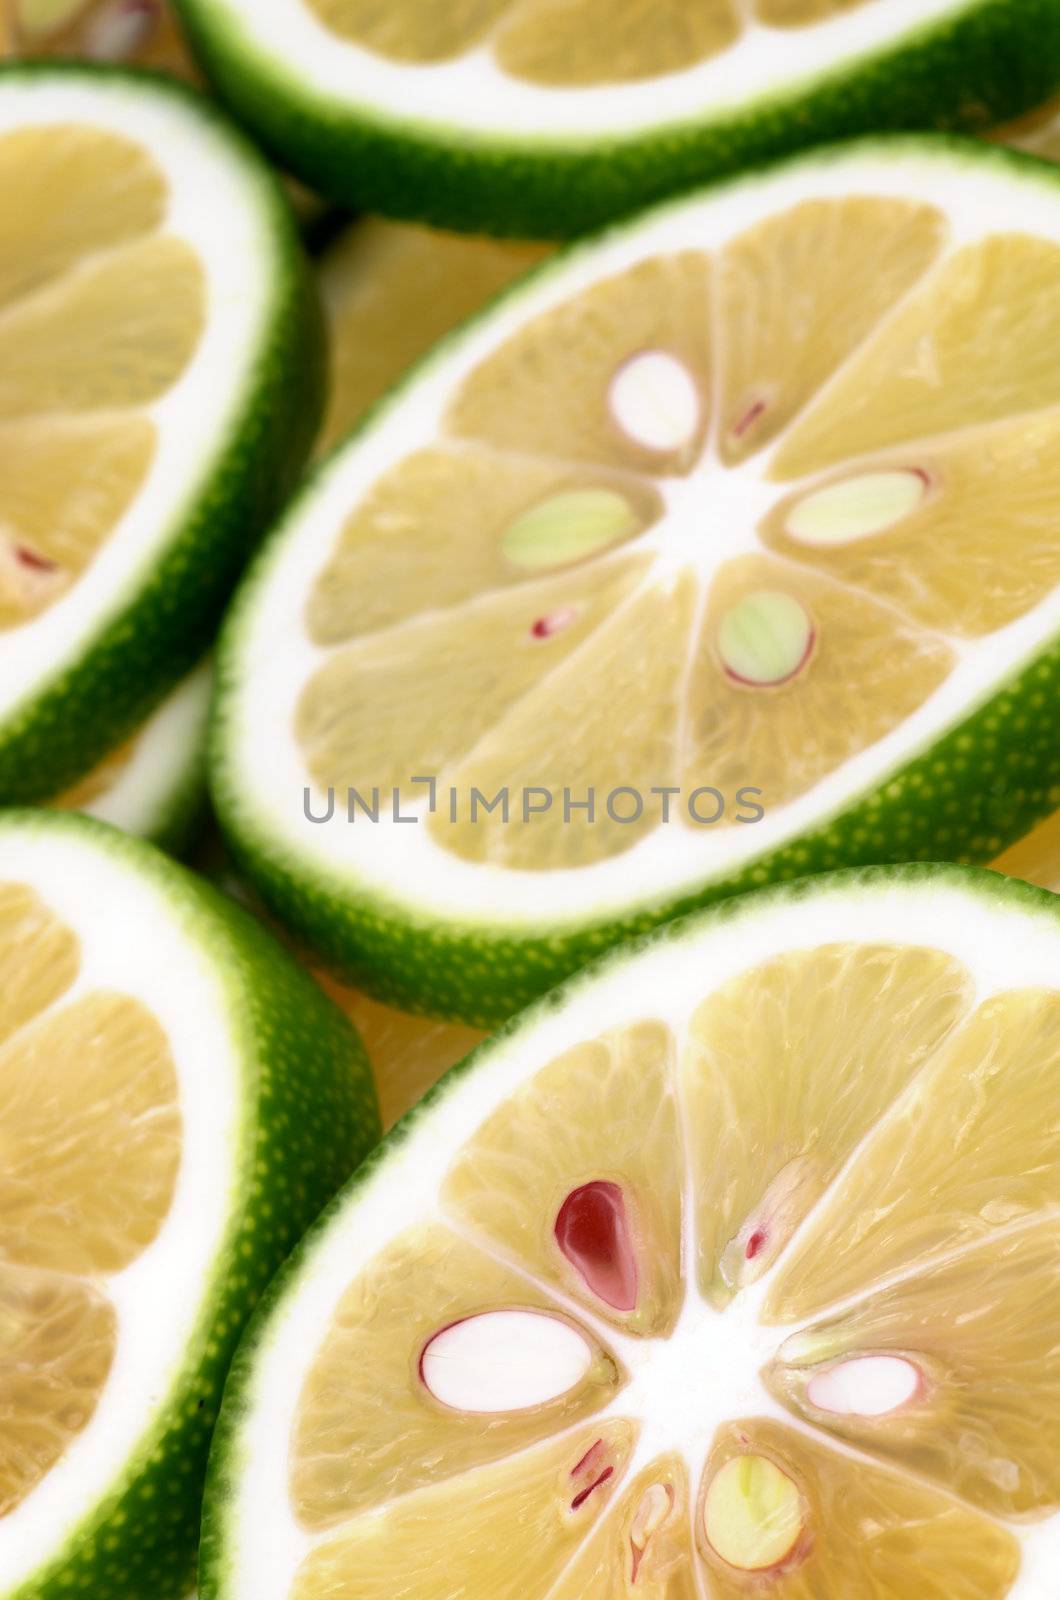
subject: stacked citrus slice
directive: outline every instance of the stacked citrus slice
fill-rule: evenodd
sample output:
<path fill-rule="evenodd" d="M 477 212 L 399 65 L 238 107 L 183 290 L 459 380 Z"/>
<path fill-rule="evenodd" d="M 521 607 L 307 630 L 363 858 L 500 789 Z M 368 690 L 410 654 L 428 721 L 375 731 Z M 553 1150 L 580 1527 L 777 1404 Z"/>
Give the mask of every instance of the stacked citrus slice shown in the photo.
<path fill-rule="evenodd" d="M 331 381 L 327 410 L 318 448 L 329 449 L 360 421 L 369 407 L 436 341 L 546 255 L 548 246 L 465 237 L 371 216 L 352 223 L 322 257 L 319 274 L 327 321 Z"/>
<path fill-rule="evenodd" d="M 779 1600 L 1050 1600 L 1060 1557 L 1060 1441 L 1048 1426 L 1060 1389 L 1055 1314 L 1059 1251 L 1060 922 L 1053 897 L 981 872 L 928 866 L 845 875 L 773 890 L 690 920 L 580 976 L 450 1074 L 348 1188 L 281 1275 L 238 1355 L 214 1446 L 205 1520 L 203 1595 L 212 1600 L 734 1600 L 767 1594 Z"/>
<path fill-rule="evenodd" d="M 0 800 L 47 799 L 77 781 L 137 728 L 201 655 L 241 563 L 304 458 L 316 422 L 319 391 L 316 312 L 292 222 L 266 168 L 198 97 L 164 81 L 66 67 L 0 66 Z"/>
<path fill-rule="evenodd" d="M 9 12 L 7 48 L 13 55 L 66 57 L 75 56 L 98 62 L 132 62 L 192 77 L 194 71 L 166 0 L 4 0 Z"/>
<path fill-rule="evenodd" d="M 392 0 L 272 0 L 176 0 L 193 44 L 222 92 L 290 168 L 321 191 L 374 210 L 465 228 L 549 238 L 575 233 L 691 183 L 816 141 L 874 129 L 961 126 L 984 128 L 1039 103 L 1056 89 L 1060 20 L 1052 0 L 697 0 Z"/>
<path fill-rule="evenodd" d="M 165 1600 L 184 1594 L 192 1578 L 205 1455 L 227 1363 L 246 1314 L 285 1252 L 372 1142 L 377 1127 L 366 1068 L 355 1035 L 339 1012 L 255 925 L 152 850 L 80 817 L 11 811 L 0 822 L 0 1477 L 0 1592 L 6 1600 L 43 1600 L 77 1591 L 108 1600 L 135 1592 Z"/>
<path fill-rule="evenodd" d="M 968 855 L 987 861 L 1047 809 L 1060 758 L 1042 715 L 1055 683 L 1060 567 L 1053 520 L 1060 442 L 1060 186 L 1052 170 L 1005 152 L 926 141 L 872 144 L 812 159 L 674 204 L 540 269 L 427 362 L 310 481 L 238 599 L 222 648 L 214 788 L 223 823 L 272 905 L 320 949 L 389 998 L 482 1023 L 499 1019 L 606 943 L 700 898 L 846 861 Z"/>
<path fill-rule="evenodd" d="M 171 693 L 138 733 L 105 758 L 91 773 L 52 802 L 58 808 L 86 813 L 179 854 L 191 845 L 206 812 L 206 739 L 212 675 L 208 662 L 203 664 Z"/>

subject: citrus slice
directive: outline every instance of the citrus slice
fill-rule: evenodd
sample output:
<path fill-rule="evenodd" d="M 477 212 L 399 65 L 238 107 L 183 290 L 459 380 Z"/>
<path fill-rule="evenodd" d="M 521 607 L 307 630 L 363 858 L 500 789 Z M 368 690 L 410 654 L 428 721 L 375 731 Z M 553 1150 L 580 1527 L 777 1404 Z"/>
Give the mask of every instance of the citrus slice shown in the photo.
<path fill-rule="evenodd" d="M 31 57 L 74 57 L 105 63 L 135 63 L 193 79 L 197 75 L 167 0 L 3 0 L 9 14 L 7 48 L 13 55 Z"/>
<path fill-rule="evenodd" d="M 1060 891 L 1060 812 L 1054 812 L 990 864 L 996 870 L 1055 892 Z"/>
<path fill-rule="evenodd" d="M 80 778 L 136 729 L 202 655 L 239 567 L 305 457 L 316 420 L 319 389 L 316 311 L 292 222 L 269 173 L 201 98 L 161 78 L 134 78 L 87 68 L 19 63 L 0 66 L 0 800 L 49 799 Z"/>
<path fill-rule="evenodd" d="M 237 600 L 223 643 L 213 789 L 223 825 L 274 910 L 356 982 L 395 1004 L 488 1026 L 613 940 L 699 900 L 838 863 L 922 856 L 991 858 L 1048 809 L 1060 763 L 1047 712 L 1055 676 L 1060 567 L 1051 511 L 1060 481 L 1060 376 L 1050 353 L 1060 325 L 1060 188 L 1051 170 L 998 151 L 922 140 L 830 153 L 670 205 L 543 267 L 435 353 L 308 484 Z"/>
<path fill-rule="evenodd" d="M 134 1592 L 176 1600 L 192 1583 L 205 1455 L 228 1359 L 244 1319 L 285 1252 L 370 1145 L 377 1125 L 364 1056 L 347 1021 L 261 930 L 155 851 L 82 817 L 12 811 L 0 820 L 0 1465 L 0 1592 L 6 1600 L 47 1600 L 76 1591 L 114 1598 Z"/>
<path fill-rule="evenodd" d="M 204 1600 L 729 1600 L 766 1594 L 785 1600 L 1050 1600 L 1060 1559 L 1060 1441 L 1049 1427 L 1060 1383 L 1054 1312 L 1060 1257 L 1060 1155 L 1055 1135 L 1060 1091 L 1060 911 L 1051 895 L 970 868 L 919 866 L 839 874 L 774 888 L 684 921 L 591 967 L 457 1066 L 352 1182 L 283 1270 L 237 1356 L 213 1447 L 204 1521 Z"/>
<path fill-rule="evenodd" d="M 412 0 L 175 0 L 194 48 L 221 92 L 290 169 L 322 192 L 360 208 L 472 231 L 542 238 L 572 235 L 693 183 L 819 142 L 869 130 L 941 127 L 989 128 L 1038 104 L 1056 90 L 1060 26 L 1051 0 L 697 0 Z"/>
<path fill-rule="evenodd" d="M 137 734 L 120 746 L 80 781 L 51 803 L 57 808 L 82 812 L 180 854 L 193 842 L 206 813 L 206 735 L 213 676 L 209 663 L 204 663 L 172 692 Z"/>
<path fill-rule="evenodd" d="M 318 449 L 330 449 L 360 420 L 368 409 L 432 344 L 546 255 L 548 246 L 465 237 L 370 216 L 351 224 L 320 260 L 319 274 L 327 321 L 331 373 L 329 400 Z"/>

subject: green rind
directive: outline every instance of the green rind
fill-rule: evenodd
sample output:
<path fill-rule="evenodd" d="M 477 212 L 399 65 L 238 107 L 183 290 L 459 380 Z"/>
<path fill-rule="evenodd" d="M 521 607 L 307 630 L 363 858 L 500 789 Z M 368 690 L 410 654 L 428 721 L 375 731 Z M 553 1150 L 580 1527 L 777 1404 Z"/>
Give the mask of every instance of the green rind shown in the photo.
<path fill-rule="evenodd" d="M 240 640 L 253 610 L 256 589 L 265 582 L 271 553 L 315 486 L 310 478 L 255 562 L 226 619 L 219 654 L 209 761 L 213 804 L 238 869 L 252 879 L 271 911 L 346 979 L 398 1008 L 490 1028 L 608 948 L 676 917 L 760 886 L 837 868 L 940 858 L 985 865 L 1060 805 L 1060 745 L 1053 735 L 1052 710 L 1060 694 L 1060 638 L 929 747 L 915 754 L 879 787 L 869 790 L 804 834 L 733 872 L 686 891 L 633 904 L 625 914 L 594 916 L 591 906 L 580 925 L 523 927 L 454 918 L 444 921 L 363 888 L 337 893 L 335 877 L 309 870 L 270 835 L 255 813 L 255 797 L 230 760 L 226 723 L 238 689 Z M 1012 169 L 1060 190 L 1060 169 L 1021 152 L 933 135 L 883 142 L 886 148 L 949 150 L 963 159 Z M 459 334 L 451 335 L 407 374 L 380 406 L 390 406 Z M 536 278 L 562 269 L 561 255 L 533 270 Z M 373 421 L 373 411 L 338 449 L 345 450 Z M 849 146 L 812 153 L 814 162 L 849 152 Z M 522 292 L 518 283 L 498 297 L 507 300 Z"/>
<path fill-rule="evenodd" d="M 568 1001 L 602 975 L 633 961 L 646 949 L 666 943 L 678 944 L 704 929 L 750 918 L 773 903 L 791 903 L 827 892 L 914 886 L 930 881 L 965 890 L 1060 922 L 1060 895 L 978 868 L 947 862 L 861 867 L 764 887 L 672 922 L 601 956 L 501 1026 L 457 1064 L 398 1122 L 321 1214 L 277 1274 L 248 1325 L 231 1366 L 211 1450 L 203 1514 L 199 1600 L 243 1600 L 232 1595 L 228 1579 L 228 1512 L 241 1472 L 239 1438 L 244 1420 L 251 1408 L 251 1391 L 259 1357 L 276 1310 L 296 1292 L 309 1272 L 318 1243 L 327 1235 L 337 1218 L 355 1204 L 359 1190 L 407 1139 L 410 1132 L 458 1083 L 481 1068 L 504 1041 L 564 1007 Z"/>
<path fill-rule="evenodd" d="M 984 131 L 1045 101 L 1060 83 L 1060 4 L 1052 0 L 955 0 L 954 14 L 924 25 L 892 47 L 863 56 L 782 94 L 763 96 L 743 111 L 659 126 L 633 138 L 533 138 L 479 134 L 395 112 L 387 117 L 371 107 L 337 103 L 266 56 L 231 18 L 231 0 L 176 0 L 177 10 L 203 65 L 232 107 L 277 159 L 318 190 L 354 207 L 465 230 L 537 238 L 567 237 L 589 230 L 670 194 L 822 142 L 877 131 L 945 130 Z M 414 79 L 410 70 L 409 103 L 415 104 Z"/>
<path fill-rule="evenodd" d="M 75 64 L 2 63 L 0 89 L 11 79 L 78 78 L 101 82 L 132 82 L 180 102 L 198 119 L 207 120 L 245 170 L 273 236 L 273 301 L 268 328 L 243 399 L 241 414 L 149 573 L 131 583 L 72 663 L 32 690 L 0 724 L 0 804 L 23 805 L 44 801 L 73 784 L 144 722 L 181 678 L 193 668 L 211 642 L 225 604 L 251 551 L 298 479 L 320 425 L 325 395 L 326 347 L 322 313 L 292 215 L 276 181 L 255 150 L 204 97 L 180 84 L 146 72 Z"/>
<path fill-rule="evenodd" d="M 104 1600 L 183 1600 L 194 1581 L 202 1489 L 210 1440 L 229 1363 L 248 1315 L 291 1247 L 379 1138 L 378 1115 L 368 1060 L 351 1023 L 257 923 L 222 895 L 150 847 L 98 822 L 72 814 L 13 811 L 0 818 L 0 833 L 13 826 L 75 833 L 138 870 L 162 890 L 187 933 L 200 943 L 221 975 L 241 1053 L 245 1099 L 236 1203 L 203 1300 L 204 1309 L 155 1426 L 145 1433 L 134 1457 L 52 1563 L 16 1590 L 0 1589 L 4 1600 L 65 1600 L 78 1595 Z"/>

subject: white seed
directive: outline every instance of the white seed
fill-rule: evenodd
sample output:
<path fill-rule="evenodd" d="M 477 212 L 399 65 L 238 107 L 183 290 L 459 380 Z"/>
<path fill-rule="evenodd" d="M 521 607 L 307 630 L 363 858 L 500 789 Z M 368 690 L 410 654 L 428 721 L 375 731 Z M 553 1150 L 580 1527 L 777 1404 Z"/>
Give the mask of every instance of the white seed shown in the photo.
<path fill-rule="evenodd" d="M 916 471 L 896 470 L 865 474 L 834 483 L 801 500 L 787 513 L 786 528 L 791 537 L 802 543 L 818 547 L 838 546 L 887 531 L 911 515 L 924 501 L 929 488 L 926 476 Z"/>
<path fill-rule="evenodd" d="M 587 488 L 561 492 L 525 511 L 508 526 L 502 538 L 502 549 L 507 561 L 523 569 L 540 570 L 568 564 L 594 554 L 635 531 L 638 520 L 628 500 L 609 489 Z"/>
<path fill-rule="evenodd" d="M 698 390 L 692 376 L 681 362 L 667 352 L 647 350 L 633 356 L 618 369 L 611 382 L 609 400 L 613 417 L 625 434 L 637 444 L 655 452 L 668 452 L 682 448 L 692 441 L 700 424 L 701 406 Z"/>
<path fill-rule="evenodd" d="M 919 1390 L 921 1379 L 918 1369 L 906 1359 L 890 1356 L 868 1356 L 848 1360 L 815 1375 L 807 1385 L 807 1397 L 817 1409 L 838 1415 L 883 1416 L 908 1403 Z"/>
<path fill-rule="evenodd" d="M 739 682 L 757 687 L 774 686 L 792 678 L 809 659 L 814 640 L 813 622 L 801 602 L 783 591 L 763 590 L 747 594 L 721 617 L 717 636 L 718 650 L 726 671 Z"/>
<path fill-rule="evenodd" d="M 575 1328 L 557 1318 L 527 1311 L 497 1311 L 470 1317 L 438 1332 L 424 1350 L 420 1365 L 424 1383 L 435 1398 L 454 1409 L 477 1414 L 516 1411 L 543 1405 L 568 1392 L 584 1378 L 592 1363 L 594 1353 L 586 1340 Z"/>

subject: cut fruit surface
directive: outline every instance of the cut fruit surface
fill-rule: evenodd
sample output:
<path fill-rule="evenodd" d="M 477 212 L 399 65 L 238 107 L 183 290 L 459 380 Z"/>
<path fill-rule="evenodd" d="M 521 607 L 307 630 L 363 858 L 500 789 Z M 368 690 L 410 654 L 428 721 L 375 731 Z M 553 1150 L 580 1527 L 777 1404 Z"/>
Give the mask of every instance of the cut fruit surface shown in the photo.
<path fill-rule="evenodd" d="M 570 236 L 700 181 L 831 138 L 882 128 L 989 127 L 1038 103 L 1057 88 L 1047 42 L 1058 38 L 1058 20 L 1048 0 L 699 0 L 423 0 L 282 0 L 269 8 L 248 0 L 175 0 L 195 48 L 223 94 L 303 179 L 355 207 L 473 231 L 532 237 Z"/>
<path fill-rule="evenodd" d="M 51 803 L 59 809 L 83 812 L 181 855 L 194 840 L 203 820 L 206 804 L 206 736 L 213 672 L 206 661 L 171 693 L 137 734 L 117 748 L 80 781 Z"/>
<path fill-rule="evenodd" d="M 376 1125 L 365 1064 L 354 1032 L 314 985 L 252 924 L 229 914 L 160 854 L 83 818 L 10 811 L 0 823 L 0 1415 L 0 1593 L 8 1600 L 70 1592 L 123 1594 L 131 1570 L 153 1595 L 182 1600 L 192 1579 L 205 1453 L 228 1358 L 249 1309 L 282 1256 L 373 1140 Z"/>
<path fill-rule="evenodd" d="M 215 1443 L 204 1521 L 203 1596 L 214 1600 L 730 1600 L 767 1594 L 798 1600 L 857 1595 L 865 1600 L 1051 1600 L 1060 1550 L 1060 1443 L 1042 1422 L 1059 1404 L 1055 1312 L 1060 1256 L 1058 1093 L 1051 1014 L 1059 1002 L 1060 918 L 1054 897 L 991 874 L 955 867 L 905 867 L 826 876 L 770 890 L 686 920 L 580 974 L 456 1068 L 356 1178 L 285 1269 L 236 1361 Z"/>
<path fill-rule="evenodd" d="M 293 228 L 267 172 L 190 93 L 160 79 L 130 79 L 72 66 L 3 63 L 0 74 L 0 800 L 45 801 L 77 782 L 128 738 L 202 655 L 234 577 L 308 449 L 318 395 L 314 312 Z"/>
<path fill-rule="evenodd" d="M 1060 474 L 1060 386 L 1050 355 L 1060 321 L 1060 183 L 1006 153 L 923 138 L 816 157 L 669 205 L 547 264 L 443 346 L 334 455 L 295 505 L 234 610 L 223 648 L 214 785 L 221 820 L 272 908 L 355 982 L 400 1005 L 489 1026 L 618 936 L 744 886 L 844 862 L 939 856 L 988 860 L 1052 804 L 1060 765 L 1044 716 L 1055 675 L 1060 576 L 1052 510 Z"/>
<path fill-rule="evenodd" d="M 319 276 L 327 320 L 331 372 L 328 404 L 318 449 L 332 448 L 431 345 L 549 253 L 548 245 L 470 238 L 371 216 L 353 223 L 320 259 Z"/>

